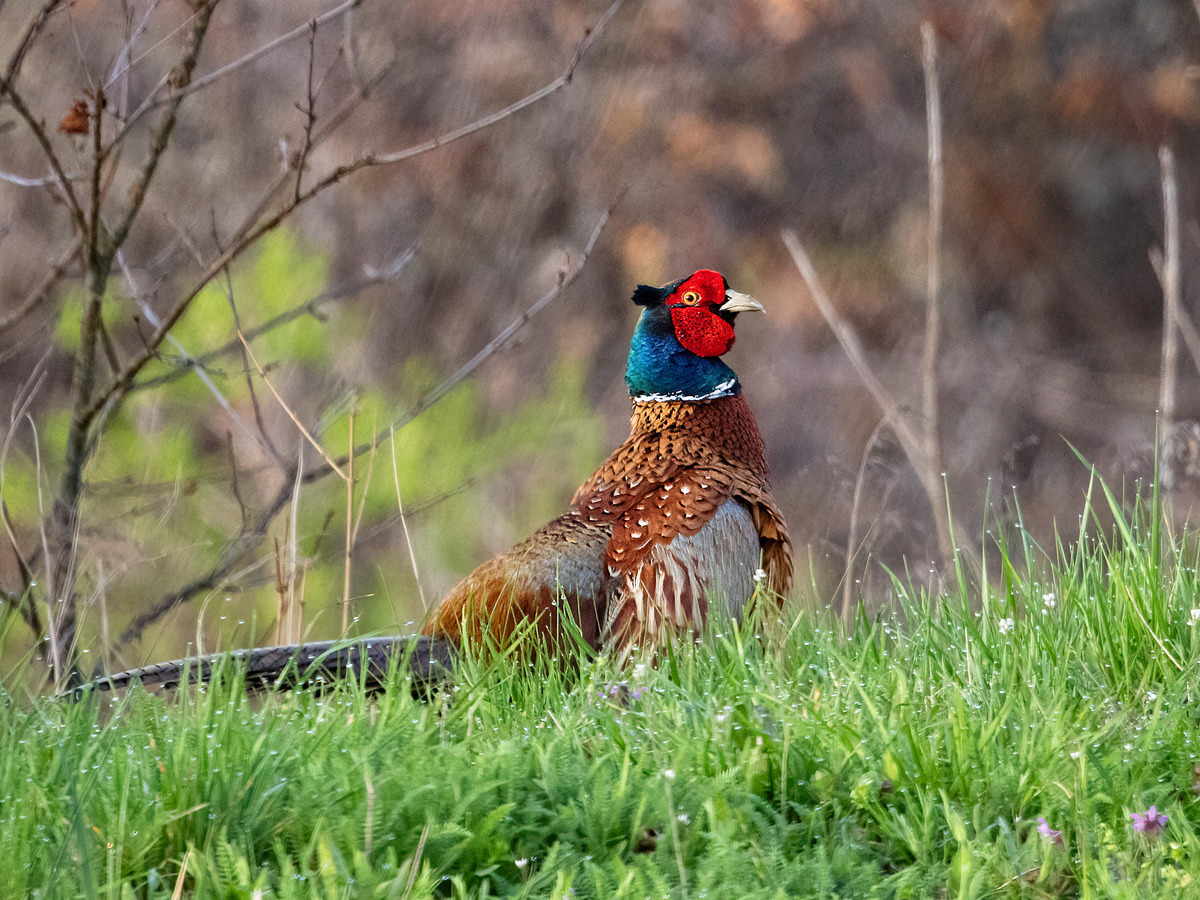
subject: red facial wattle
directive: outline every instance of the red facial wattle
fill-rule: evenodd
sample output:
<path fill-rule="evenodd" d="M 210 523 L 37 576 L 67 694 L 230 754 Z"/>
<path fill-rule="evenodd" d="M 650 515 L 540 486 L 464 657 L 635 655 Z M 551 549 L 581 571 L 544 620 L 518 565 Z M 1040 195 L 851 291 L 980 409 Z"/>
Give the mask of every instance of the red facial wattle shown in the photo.
<path fill-rule="evenodd" d="M 671 317 L 676 336 L 682 346 L 698 356 L 705 357 L 717 357 L 727 352 L 734 345 L 735 337 L 733 325 L 716 313 L 708 305 L 703 304 L 695 306 L 670 306 Z"/>

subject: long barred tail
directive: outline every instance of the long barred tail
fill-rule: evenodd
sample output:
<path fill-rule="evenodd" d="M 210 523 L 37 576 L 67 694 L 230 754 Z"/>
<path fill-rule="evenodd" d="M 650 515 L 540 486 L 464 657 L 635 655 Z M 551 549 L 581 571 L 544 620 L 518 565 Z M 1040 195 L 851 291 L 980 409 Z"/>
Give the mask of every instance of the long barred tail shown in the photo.
<path fill-rule="evenodd" d="M 413 689 L 428 688 L 446 680 L 453 671 L 454 649 L 446 641 L 424 635 L 411 635 L 355 640 L 331 641 L 230 651 L 160 663 L 96 678 L 71 692 L 76 698 L 91 690 L 119 690 L 136 683 L 170 689 L 186 684 L 210 682 L 214 672 L 224 669 L 243 676 L 249 688 L 290 688 L 353 678 L 360 679 L 370 689 L 382 689 L 393 666 L 411 671 Z"/>

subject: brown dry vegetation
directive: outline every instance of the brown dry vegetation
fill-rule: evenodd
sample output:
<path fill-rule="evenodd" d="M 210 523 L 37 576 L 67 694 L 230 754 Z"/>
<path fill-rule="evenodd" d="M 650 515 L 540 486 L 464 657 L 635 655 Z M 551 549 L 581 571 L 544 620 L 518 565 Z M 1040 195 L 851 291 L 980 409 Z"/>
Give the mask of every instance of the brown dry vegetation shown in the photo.
<path fill-rule="evenodd" d="M 940 359 L 943 459 L 955 513 L 968 535 L 979 535 L 1006 462 L 1032 533 L 1049 542 L 1055 520 L 1074 528 L 1088 477 L 1070 444 L 1113 476 L 1145 473 L 1159 390 L 1162 293 L 1149 254 L 1164 242 L 1158 147 L 1172 146 L 1179 166 L 1184 309 L 1197 310 L 1200 10 L 1184 0 L 894 2 L 625 0 L 562 90 L 481 132 L 406 162 L 356 171 L 297 210 L 286 225 L 329 272 L 311 292 L 351 285 L 416 249 L 400 274 L 354 290 L 324 310 L 321 338 L 333 349 L 322 363 L 255 351 L 273 387 L 307 427 L 353 390 L 385 392 L 401 411 L 479 350 L 556 283 L 610 205 L 613 211 L 577 281 L 474 373 L 490 427 L 546 389 L 555 363 L 574 360 L 586 374 L 584 401 L 604 430 L 573 450 L 549 403 L 542 421 L 522 421 L 531 445 L 557 445 L 543 470 L 532 451 L 506 466 L 485 465 L 457 486 L 478 497 L 478 521 L 460 522 L 462 554 L 427 558 L 423 580 L 430 595 L 536 523 L 521 500 L 542 483 L 554 494 L 535 515 L 552 512 L 627 426 L 622 364 L 635 313 L 627 298 L 636 282 L 661 283 L 710 266 L 765 303 L 767 319 L 743 317 L 731 363 L 740 375 L 767 441 L 779 501 L 828 601 L 842 570 L 854 484 L 880 413 L 823 321 L 779 236 L 786 227 L 801 235 L 839 312 L 859 333 L 873 368 L 904 404 L 919 406 L 928 192 L 920 23 L 931 21 L 938 37 L 944 129 L 943 352 Z M 231 242 L 241 222 L 288 165 L 319 174 L 363 155 L 409 147 L 499 109 L 560 76 L 608 3 L 520 0 L 462 3 L 369 1 L 189 96 L 110 283 L 106 325 L 118 363 L 138 353 L 147 330 L 130 298 L 136 291 L 162 315 Z M 81 645 L 116 649 L 126 661 L 171 654 L 195 634 L 202 593 L 128 646 L 112 638 L 141 611 L 206 569 L 184 548 L 217 546 L 285 484 L 284 473 L 210 401 L 195 406 L 164 391 L 165 417 L 187 433 L 203 473 L 195 484 L 141 483 L 134 464 L 124 478 L 88 480 L 75 560 L 85 608 Z M 36 564 L 62 464 L 61 448 L 34 445 L 33 434 L 69 404 L 73 364 L 58 323 L 83 271 L 69 250 L 77 232 L 57 190 L 0 181 L 0 428 L 12 458 L 41 459 L 47 508 L 8 508 L 18 548 Z M 175 63 L 190 10 L 181 0 L 119 4 L 78 1 L 57 8 L 31 46 L 14 86 L 69 171 L 87 177 L 89 138 L 55 129 L 105 81 L 107 137 Z M 922 571 L 937 551 L 929 509 L 909 464 L 885 432 L 866 462 L 858 553 Z M 400 522 L 381 514 L 368 517 L 354 561 L 354 595 L 385 597 L 363 622 L 377 629 L 421 614 Z M 218 4 L 193 77 L 211 73 L 338 4 L 246 2 Z M 234 588 L 272 592 L 276 540 L 284 540 L 285 510 L 214 597 L 231 596 L 229 619 L 253 620 Z M 0 103 L 0 173 L 34 180 L 50 173 L 34 132 L 7 101 Z M 236 349 L 219 362 L 235 381 L 255 381 L 263 435 L 294 456 L 298 430 Z M 160 113 L 137 122 L 105 176 L 105 203 L 123 204 Z M 171 529 L 175 507 L 192 503 L 207 532 L 174 534 L 171 553 L 120 526 L 137 506 Z M 9 1 L 0 8 L 0 62 L 42 3 Z M 310 69 L 317 129 L 348 113 L 327 139 L 304 151 Z M 1182 369 L 1177 416 L 1200 416 L 1195 367 Z M 0 587 L 14 599 L 22 589 L 14 549 L 0 550 Z M 207 623 L 220 641 L 244 643 L 270 633 L 265 611 L 253 632 Z M 6 415 L 45 359 L 45 373 L 21 422 Z M 41 302 L 16 315 L 58 260 L 67 274 Z M 128 78 L 110 78 L 142 17 Z M 252 291 L 233 298 L 240 315 L 257 322 Z M 326 613 L 313 636 L 337 634 L 337 613 Z M 164 427 L 142 410 L 133 430 Z M 29 634 L 13 628 L 8 646 L 29 647 Z M 416 514 L 417 554 L 431 545 Z M 339 568 L 338 536 L 324 555 Z M 321 502 L 344 517 L 335 493 Z M 255 422 L 248 398 L 238 412 Z"/>

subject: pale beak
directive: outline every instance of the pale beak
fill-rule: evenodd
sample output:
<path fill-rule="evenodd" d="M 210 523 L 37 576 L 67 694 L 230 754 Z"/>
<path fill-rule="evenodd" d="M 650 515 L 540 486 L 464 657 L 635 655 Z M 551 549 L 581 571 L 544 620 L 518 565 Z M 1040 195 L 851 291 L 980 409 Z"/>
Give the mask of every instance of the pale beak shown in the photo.
<path fill-rule="evenodd" d="M 756 311 L 763 312 L 764 309 L 760 302 L 747 294 L 738 292 L 728 288 L 725 295 L 727 301 L 719 307 L 719 311 L 734 313 L 748 311 Z"/>

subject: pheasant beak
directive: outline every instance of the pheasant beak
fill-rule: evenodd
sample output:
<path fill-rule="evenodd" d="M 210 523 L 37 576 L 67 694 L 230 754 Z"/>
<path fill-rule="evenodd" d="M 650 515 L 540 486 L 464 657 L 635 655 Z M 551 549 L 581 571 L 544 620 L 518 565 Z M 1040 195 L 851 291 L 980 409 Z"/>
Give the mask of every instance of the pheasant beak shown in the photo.
<path fill-rule="evenodd" d="M 764 312 L 764 306 L 748 294 L 737 292 L 731 289 L 727 289 L 725 294 L 726 300 L 719 308 L 720 312 L 734 313 L 748 311 L 755 311 Z"/>

